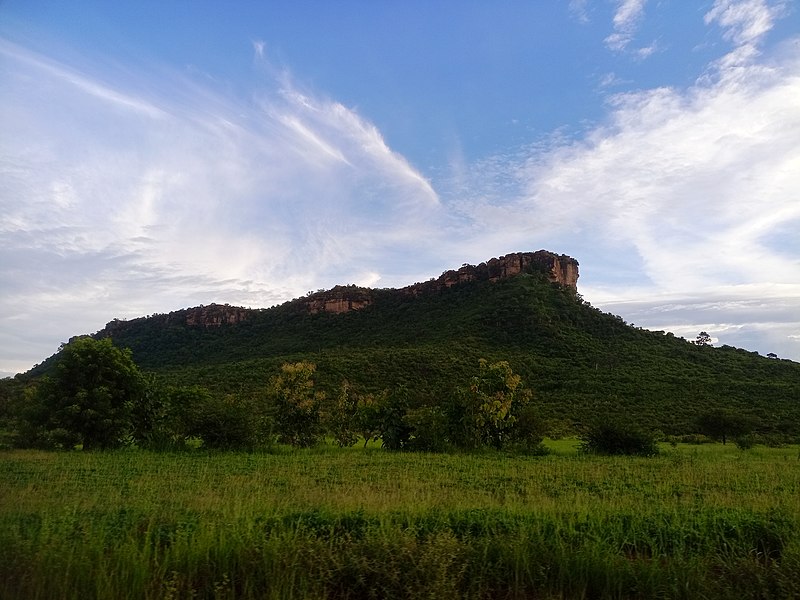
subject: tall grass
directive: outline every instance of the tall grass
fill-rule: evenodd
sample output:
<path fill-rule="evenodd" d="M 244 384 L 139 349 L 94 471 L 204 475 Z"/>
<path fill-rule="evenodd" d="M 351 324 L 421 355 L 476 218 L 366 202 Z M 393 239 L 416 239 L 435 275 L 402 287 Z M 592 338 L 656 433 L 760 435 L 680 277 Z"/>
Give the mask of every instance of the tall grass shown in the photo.
<path fill-rule="evenodd" d="M 144 452 L 80 453 L 0 452 L 0 598 L 787 598 L 800 597 L 800 469 L 796 448 L 741 451 L 716 446 L 714 451 L 682 448 L 654 459 L 553 456 L 532 458 L 485 455 L 392 454 L 368 449 L 316 450 L 267 454 L 157 454 Z"/>

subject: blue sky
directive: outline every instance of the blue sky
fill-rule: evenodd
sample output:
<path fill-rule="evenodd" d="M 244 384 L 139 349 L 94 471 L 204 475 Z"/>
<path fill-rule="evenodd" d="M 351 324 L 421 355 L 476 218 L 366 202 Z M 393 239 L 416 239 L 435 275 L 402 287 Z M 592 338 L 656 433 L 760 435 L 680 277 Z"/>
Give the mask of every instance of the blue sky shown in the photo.
<path fill-rule="evenodd" d="M 581 262 L 580 293 L 592 304 L 647 329 L 671 331 L 688 339 L 708 330 L 715 342 L 800 359 L 800 6 L 779 0 L 583 0 L 536 2 L 138 2 L 3 0 L 0 11 L 0 374 L 23 371 L 50 355 L 70 336 L 97 331 L 109 321 L 215 302 L 263 308 L 338 283 L 393 288 L 428 279 L 449 268 L 512 252 L 545 249 L 571 255 Z"/>

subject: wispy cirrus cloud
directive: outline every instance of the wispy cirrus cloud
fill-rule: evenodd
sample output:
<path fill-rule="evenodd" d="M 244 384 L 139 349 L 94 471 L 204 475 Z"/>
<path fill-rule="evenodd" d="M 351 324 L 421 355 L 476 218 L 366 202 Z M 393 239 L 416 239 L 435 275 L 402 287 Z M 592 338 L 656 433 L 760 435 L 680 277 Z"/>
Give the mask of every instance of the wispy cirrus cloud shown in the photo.
<path fill-rule="evenodd" d="M 607 47 L 615 51 L 621 51 L 625 50 L 634 38 L 638 26 L 644 14 L 644 10 L 647 0 L 617 0 L 616 5 L 616 9 L 613 18 L 613 23 L 614 31 L 605 40 Z"/>
<path fill-rule="evenodd" d="M 584 24 L 589 23 L 590 20 L 588 10 L 588 0 L 570 0 L 568 7 L 570 12 L 579 22 Z"/>
<path fill-rule="evenodd" d="M 715 23 L 723 29 L 723 37 L 737 46 L 756 43 L 774 27 L 775 21 L 784 15 L 787 9 L 786 2 L 769 3 L 765 0 L 716 0 L 714 4 L 704 17 L 705 23 L 710 24 Z"/>
<path fill-rule="evenodd" d="M 300 90 L 286 72 L 260 68 L 262 82 L 250 102 L 229 97 L 205 78 L 199 80 L 186 73 L 162 73 L 161 79 L 142 86 L 126 72 L 86 65 L 64 65 L 7 41 L 1 41 L 3 79 L 0 152 L 0 283 L 4 291 L 0 306 L 5 319 L 28 331 L 28 340 L 8 339 L 11 333 L 0 331 L 1 359 L 25 369 L 57 348 L 42 349 L 36 342 L 45 330 L 62 338 L 99 329 L 106 321 L 214 301 L 264 307 L 302 294 L 310 288 L 345 282 L 372 283 L 401 271 L 403 258 L 426 250 L 420 238 L 441 208 L 432 186 L 406 159 L 391 150 L 375 127 L 355 111 L 329 99 Z M 255 45 L 256 61 L 265 60 Z"/>

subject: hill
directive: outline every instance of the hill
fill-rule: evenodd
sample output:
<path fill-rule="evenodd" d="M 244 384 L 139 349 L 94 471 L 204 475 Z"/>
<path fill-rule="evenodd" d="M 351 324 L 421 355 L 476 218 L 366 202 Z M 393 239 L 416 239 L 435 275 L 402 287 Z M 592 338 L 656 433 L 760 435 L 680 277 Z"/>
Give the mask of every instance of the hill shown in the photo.
<path fill-rule="evenodd" d="M 466 265 L 432 280 L 399 289 L 374 289 L 340 286 L 268 309 L 248 309 L 223 305 L 205 306 L 126 321 L 112 321 L 94 337 L 110 337 L 116 345 L 131 348 L 137 364 L 172 384 L 202 385 L 218 393 L 257 394 L 284 361 L 309 360 L 317 365 L 317 385 L 331 392 L 345 379 L 367 393 L 406 386 L 415 405 L 435 404 L 474 374 L 478 359 L 506 360 L 534 392 L 534 400 L 541 415 L 549 420 L 575 424 L 615 415 L 671 435 L 695 431 L 698 414 L 718 407 L 756 417 L 764 431 L 800 435 L 800 363 L 766 358 L 741 349 L 695 345 L 669 333 L 647 331 L 626 324 L 620 317 L 602 312 L 583 301 L 577 291 L 577 260 L 543 251 L 508 255 L 476 266 Z"/>

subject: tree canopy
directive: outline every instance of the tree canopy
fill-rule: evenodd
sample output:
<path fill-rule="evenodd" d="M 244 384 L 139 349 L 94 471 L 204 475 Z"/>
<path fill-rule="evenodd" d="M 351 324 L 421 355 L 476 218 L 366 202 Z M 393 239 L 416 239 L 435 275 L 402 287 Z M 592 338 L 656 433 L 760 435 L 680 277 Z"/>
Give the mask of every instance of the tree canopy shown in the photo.
<path fill-rule="evenodd" d="M 143 398 L 145 381 L 129 350 L 115 347 L 110 339 L 98 340 L 83 336 L 63 346 L 51 375 L 44 378 L 39 387 L 38 400 L 33 421 L 39 425 L 41 435 L 56 445 L 67 447 L 82 444 L 85 449 L 106 449 L 123 445 L 131 433 L 133 407 Z"/>

